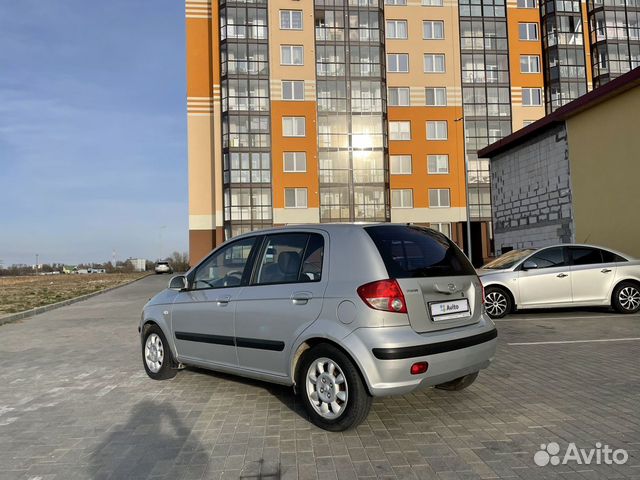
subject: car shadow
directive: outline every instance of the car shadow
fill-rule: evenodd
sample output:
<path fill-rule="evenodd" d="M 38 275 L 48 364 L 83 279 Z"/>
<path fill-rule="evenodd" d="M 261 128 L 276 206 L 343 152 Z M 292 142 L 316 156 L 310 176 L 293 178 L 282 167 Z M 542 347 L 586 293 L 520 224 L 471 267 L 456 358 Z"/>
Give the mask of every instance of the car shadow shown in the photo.
<path fill-rule="evenodd" d="M 202 445 L 191 433 L 191 428 L 185 425 L 174 406 L 168 403 L 145 400 L 136 404 L 130 414 L 126 424 L 115 427 L 110 433 L 96 448 L 91 455 L 89 466 L 90 478 L 95 480 L 104 479 L 140 479 L 155 475 L 167 476 L 163 478 L 176 478 L 171 473 L 171 468 L 189 465 L 202 467 L 203 473 L 208 461 L 208 453 Z"/>
<path fill-rule="evenodd" d="M 519 315 L 528 316 L 532 318 L 554 315 L 560 315 L 571 316 L 577 314 L 584 314 L 601 315 L 605 314 L 614 315 L 620 315 L 615 310 L 607 306 L 590 306 L 588 307 L 553 308 L 535 309 L 520 309 L 509 315 Z"/>

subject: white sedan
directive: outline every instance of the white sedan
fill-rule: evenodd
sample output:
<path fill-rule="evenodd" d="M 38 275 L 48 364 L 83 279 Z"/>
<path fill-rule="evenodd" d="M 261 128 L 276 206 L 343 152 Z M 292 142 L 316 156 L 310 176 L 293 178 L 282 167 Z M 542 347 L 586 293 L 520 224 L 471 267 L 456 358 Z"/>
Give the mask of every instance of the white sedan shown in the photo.
<path fill-rule="evenodd" d="M 527 249 L 510 251 L 482 267 L 478 272 L 485 289 L 485 304 L 488 314 L 493 318 L 501 318 L 516 309 L 531 309 L 586 306 L 612 306 L 617 312 L 629 314 L 640 311 L 640 260 L 635 260 L 621 253 L 595 246 L 585 245 L 558 245 L 539 249 Z"/>

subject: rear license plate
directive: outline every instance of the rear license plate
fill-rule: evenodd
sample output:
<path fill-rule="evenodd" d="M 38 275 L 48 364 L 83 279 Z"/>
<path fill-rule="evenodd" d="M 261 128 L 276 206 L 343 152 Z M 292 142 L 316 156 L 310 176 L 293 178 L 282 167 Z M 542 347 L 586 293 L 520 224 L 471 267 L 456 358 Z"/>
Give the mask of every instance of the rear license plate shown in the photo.
<path fill-rule="evenodd" d="M 433 321 L 440 321 L 461 318 L 470 316 L 470 311 L 468 299 L 457 300 L 444 302 L 433 302 L 429 304 L 431 314 Z"/>

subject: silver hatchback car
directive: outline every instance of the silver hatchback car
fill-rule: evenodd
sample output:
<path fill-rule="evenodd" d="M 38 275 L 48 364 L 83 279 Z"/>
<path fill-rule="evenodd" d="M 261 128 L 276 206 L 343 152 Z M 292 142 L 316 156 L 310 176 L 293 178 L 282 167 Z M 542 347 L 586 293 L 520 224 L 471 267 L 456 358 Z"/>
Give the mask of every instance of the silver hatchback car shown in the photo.
<path fill-rule="evenodd" d="M 223 244 L 184 276 L 173 277 L 169 288 L 152 298 L 144 308 L 140 325 L 143 364 L 151 379 L 171 378 L 182 365 L 191 365 L 295 387 L 312 421 L 322 428 L 337 432 L 354 426 L 367 418 L 373 396 L 406 394 L 420 387 L 435 386 L 449 390 L 459 390 L 473 383 L 480 369 L 487 367 L 495 354 L 497 331 L 484 311 L 482 286 L 471 264 L 454 243 L 438 232 L 417 226 L 385 224 L 322 224 L 277 228 L 242 235 Z"/>

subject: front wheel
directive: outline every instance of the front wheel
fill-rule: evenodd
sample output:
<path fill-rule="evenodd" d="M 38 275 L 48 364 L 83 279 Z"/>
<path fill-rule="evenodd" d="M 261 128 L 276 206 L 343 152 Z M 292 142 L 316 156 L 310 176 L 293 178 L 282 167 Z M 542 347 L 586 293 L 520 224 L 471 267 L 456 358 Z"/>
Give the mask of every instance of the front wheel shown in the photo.
<path fill-rule="evenodd" d="M 155 380 L 162 380 L 171 378 L 175 376 L 177 372 L 171 350 L 161 329 L 156 325 L 145 325 L 142 341 L 142 353 L 144 368 L 149 377 Z"/>
<path fill-rule="evenodd" d="M 321 344 L 305 352 L 299 371 L 298 383 L 302 402 L 313 423 L 321 428 L 330 431 L 343 431 L 356 426 L 366 419 L 371 406 L 372 400 L 365 387 L 359 372 L 352 362 L 342 351 L 328 344 Z"/>
<path fill-rule="evenodd" d="M 640 288 L 636 283 L 630 282 L 622 282 L 614 289 L 612 301 L 612 305 L 617 312 L 625 314 L 632 314 L 640 311 Z"/>
<path fill-rule="evenodd" d="M 489 316 L 493 319 L 499 319 L 504 317 L 511 312 L 513 306 L 511 298 L 507 292 L 501 288 L 497 287 L 487 287 L 485 294 L 485 308 Z"/>

